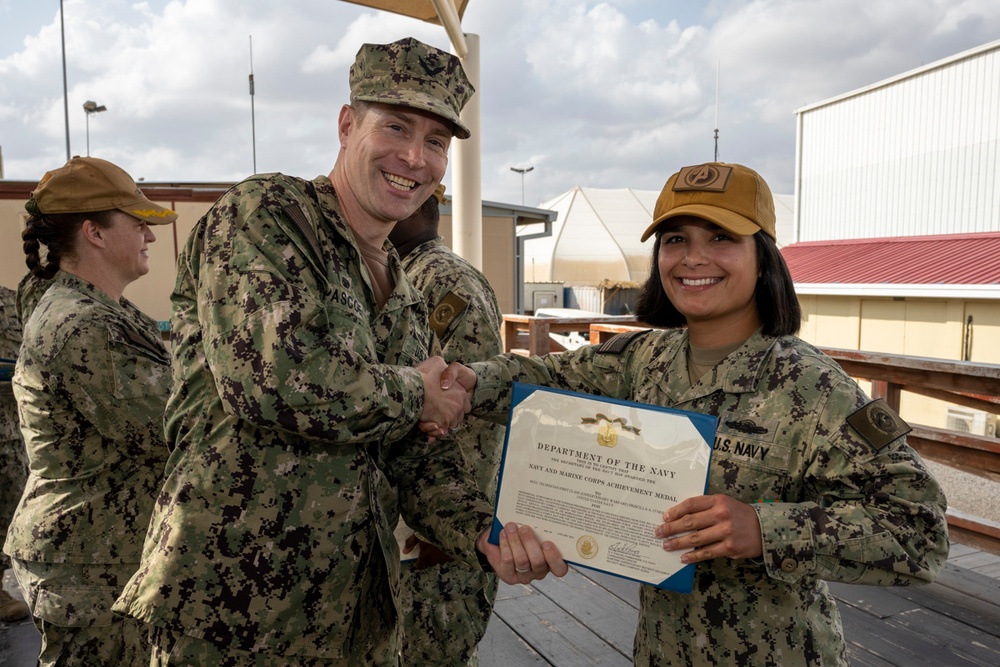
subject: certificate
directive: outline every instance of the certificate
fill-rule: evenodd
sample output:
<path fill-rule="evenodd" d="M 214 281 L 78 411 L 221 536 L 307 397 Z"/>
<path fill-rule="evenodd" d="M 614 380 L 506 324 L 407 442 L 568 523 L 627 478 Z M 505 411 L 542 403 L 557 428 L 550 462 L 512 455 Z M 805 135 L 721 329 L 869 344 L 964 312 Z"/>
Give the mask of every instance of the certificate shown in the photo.
<path fill-rule="evenodd" d="M 511 521 L 532 526 L 540 540 L 553 541 L 567 562 L 674 591 L 691 592 L 695 565 L 680 563 L 680 552 L 665 552 L 653 531 L 662 521 L 662 512 L 682 500 L 705 493 L 717 418 L 708 415 L 535 386 L 514 382 L 512 404 L 501 463 L 495 515 L 489 541 L 498 545 L 501 527 Z"/>

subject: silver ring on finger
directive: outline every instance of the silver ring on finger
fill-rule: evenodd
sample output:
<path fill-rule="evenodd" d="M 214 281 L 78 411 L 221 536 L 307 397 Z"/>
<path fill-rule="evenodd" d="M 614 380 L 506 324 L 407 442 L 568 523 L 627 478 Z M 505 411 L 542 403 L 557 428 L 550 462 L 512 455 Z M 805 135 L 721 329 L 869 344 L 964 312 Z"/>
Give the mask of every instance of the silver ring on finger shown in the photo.
<path fill-rule="evenodd" d="M 530 573 L 532 568 L 522 569 L 515 567 L 515 572 L 518 574 L 523 574 Z"/>

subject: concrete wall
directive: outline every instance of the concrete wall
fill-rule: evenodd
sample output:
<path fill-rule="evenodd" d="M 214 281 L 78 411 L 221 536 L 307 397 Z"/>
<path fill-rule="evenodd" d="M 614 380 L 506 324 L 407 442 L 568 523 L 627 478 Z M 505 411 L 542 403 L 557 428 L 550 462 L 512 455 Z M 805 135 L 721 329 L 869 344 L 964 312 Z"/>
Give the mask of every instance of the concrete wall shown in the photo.
<path fill-rule="evenodd" d="M 516 300 L 514 220 L 512 217 L 496 217 L 484 216 L 482 231 L 482 270 L 496 293 L 501 313 L 514 313 Z M 442 214 L 439 230 L 447 246 L 452 247 L 452 219 L 450 214 Z"/>
<path fill-rule="evenodd" d="M 953 360 L 966 360 L 1000 365 L 1000 301 L 992 300 L 870 298 L 857 296 L 831 296 L 809 295 L 800 297 L 803 313 L 802 338 L 820 347 L 831 347 Z M 948 403 L 903 391 L 900 410 L 904 419 L 929 426 L 947 427 Z M 863 387 L 870 393 L 870 387 L 866 382 Z M 965 354 L 968 340 L 969 355 Z"/>
<path fill-rule="evenodd" d="M 178 222 L 168 226 L 155 226 L 153 230 L 158 239 L 150 247 L 150 273 L 128 286 L 124 294 L 144 312 L 158 320 L 170 320 L 170 294 L 173 288 L 176 272 L 175 261 L 193 227 L 214 201 L 171 201 L 154 198 L 155 202 L 178 211 Z M 497 294 L 502 313 L 514 312 L 515 297 L 514 272 L 514 220 L 510 217 L 483 217 L 483 270 Z M 27 217 L 23 207 L 26 195 L 16 197 L 4 198 L 0 195 L 0 284 L 15 289 L 26 271 L 20 235 Z M 451 244 L 451 215 L 442 214 L 440 229 L 446 243 Z"/>

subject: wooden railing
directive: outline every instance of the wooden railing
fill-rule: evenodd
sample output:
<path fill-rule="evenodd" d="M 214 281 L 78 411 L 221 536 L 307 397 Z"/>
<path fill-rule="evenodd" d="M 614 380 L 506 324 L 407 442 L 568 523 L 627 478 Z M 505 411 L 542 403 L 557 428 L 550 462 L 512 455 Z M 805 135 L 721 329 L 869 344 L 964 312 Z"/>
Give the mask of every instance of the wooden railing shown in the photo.
<path fill-rule="evenodd" d="M 550 340 L 549 333 L 568 333 L 579 332 L 588 333 L 592 324 L 599 323 L 625 325 L 637 323 L 635 316 L 608 316 L 600 318 L 581 318 L 577 317 L 559 318 L 538 317 L 523 315 L 504 315 L 503 329 L 501 333 L 505 351 L 511 351 L 522 354 L 533 355 L 543 355 L 552 352 L 564 351 L 562 347 Z"/>
<path fill-rule="evenodd" d="M 821 348 L 834 359 L 854 378 L 872 381 L 872 397 L 883 397 L 894 409 L 899 410 L 901 392 L 906 391 L 994 414 L 1000 414 L 1000 365 L 955 361 L 829 348 Z M 916 424 L 912 424 L 913 430 L 907 436 L 908 443 L 925 458 L 966 472 L 1000 482 L 1000 439 Z M 546 321 L 547 318 L 505 315 L 504 336 L 505 350 L 526 354 L 544 354 L 554 350 L 548 340 L 550 332 L 588 331 L 590 343 L 599 344 L 620 332 L 646 328 L 638 325 L 634 319 L 604 318 L 597 320 L 574 318 Z M 1000 523 L 949 509 L 948 518 L 951 540 L 1000 555 Z"/>

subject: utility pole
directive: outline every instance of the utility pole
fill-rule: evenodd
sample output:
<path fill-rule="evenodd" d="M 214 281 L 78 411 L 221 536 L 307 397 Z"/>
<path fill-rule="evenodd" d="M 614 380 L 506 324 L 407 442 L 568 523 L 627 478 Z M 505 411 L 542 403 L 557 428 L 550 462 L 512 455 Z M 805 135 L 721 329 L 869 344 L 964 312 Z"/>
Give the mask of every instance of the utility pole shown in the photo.
<path fill-rule="evenodd" d="M 716 103 L 715 118 L 715 125 L 714 136 L 715 142 L 714 161 L 718 163 L 718 150 L 719 128 L 718 130 L 719 122 L 719 78 L 720 62 L 717 61 Z"/>

